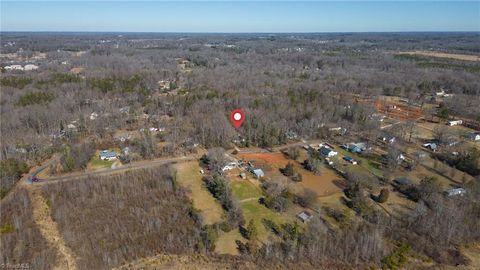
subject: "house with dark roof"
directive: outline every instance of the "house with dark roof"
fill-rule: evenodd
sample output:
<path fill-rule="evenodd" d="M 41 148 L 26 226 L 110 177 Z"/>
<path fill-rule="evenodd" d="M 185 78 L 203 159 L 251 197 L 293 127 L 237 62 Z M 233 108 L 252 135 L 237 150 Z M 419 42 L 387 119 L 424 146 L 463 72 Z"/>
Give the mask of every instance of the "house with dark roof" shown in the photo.
<path fill-rule="evenodd" d="M 322 156 L 327 157 L 332 157 L 337 155 L 338 153 L 334 151 L 330 148 L 325 146 L 322 146 L 319 150 L 319 152 Z"/>
<path fill-rule="evenodd" d="M 117 158 L 117 153 L 113 151 L 106 150 L 102 150 L 99 155 L 99 158 L 102 160 L 107 160 L 111 161 L 112 160 L 116 160 Z"/>

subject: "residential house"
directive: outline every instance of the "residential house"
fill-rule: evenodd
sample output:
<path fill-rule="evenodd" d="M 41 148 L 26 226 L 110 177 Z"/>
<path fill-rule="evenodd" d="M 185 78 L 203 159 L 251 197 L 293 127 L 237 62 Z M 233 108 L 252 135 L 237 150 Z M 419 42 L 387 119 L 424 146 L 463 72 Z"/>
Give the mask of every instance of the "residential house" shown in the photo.
<path fill-rule="evenodd" d="M 322 146 L 319 150 L 320 154 L 325 157 L 329 157 L 328 158 L 336 156 L 339 153 L 334 151 L 328 147 L 324 146 Z"/>
<path fill-rule="evenodd" d="M 457 196 L 459 195 L 462 196 L 466 194 L 466 190 L 463 188 L 455 188 L 448 190 L 445 192 L 448 197 Z"/>
<path fill-rule="evenodd" d="M 461 120 L 451 120 L 450 122 L 449 120 L 447 124 L 450 126 L 460 125 L 464 122 Z"/>
<path fill-rule="evenodd" d="M 24 70 L 26 71 L 30 71 L 35 70 L 39 68 L 38 66 L 32 64 L 28 64 L 24 66 Z"/>
<path fill-rule="evenodd" d="M 234 169 L 235 168 L 239 165 L 238 164 L 237 162 L 231 162 L 227 164 L 222 168 L 222 170 L 223 172 Z"/>
<path fill-rule="evenodd" d="M 117 154 L 113 151 L 106 150 L 102 150 L 99 155 L 99 158 L 102 160 L 106 160 L 110 161 L 118 159 L 117 158 Z"/>
<path fill-rule="evenodd" d="M 347 150 L 353 153 L 360 153 L 366 150 L 367 148 L 365 143 L 349 143 L 348 145 L 347 143 L 346 150 Z"/>
<path fill-rule="evenodd" d="M 24 68 L 20 65 L 11 65 L 9 66 L 5 66 L 4 69 L 7 70 L 24 70 Z"/>
<path fill-rule="evenodd" d="M 473 132 L 469 134 L 468 137 L 471 140 L 476 141 L 480 141 L 480 132 Z"/>
<path fill-rule="evenodd" d="M 424 147 L 431 150 L 431 151 L 435 152 L 437 149 L 437 144 L 435 143 L 426 143 L 422 145 L 424 146 Z"/>

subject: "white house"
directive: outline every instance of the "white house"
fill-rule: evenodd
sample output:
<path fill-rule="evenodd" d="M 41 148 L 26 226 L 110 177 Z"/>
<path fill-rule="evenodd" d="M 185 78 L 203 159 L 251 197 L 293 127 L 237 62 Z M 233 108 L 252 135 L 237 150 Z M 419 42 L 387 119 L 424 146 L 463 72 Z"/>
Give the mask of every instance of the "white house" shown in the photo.
<path fill-rule="evenodd" d="M 102 150 L 99 155 L 99 158 L 102 160 L 106 160 L 110 161 L 115 160 L 117 159 L 117 155 L 114 151 Z"/>
<path fill-rule="evenodd" d="M 462 196 L 465 194 L 466 194 L 466 190 L 463 188 L 454 188 L 446 191 L 446 195 L 450 197 L 459 195 Z"/>
<path fill-rule="evenodd" d="M 460 125 L 464 122 L 461 120 L 451 120 L 453 121 L 448 121 L 448 125 L 451 126 Z"/>
<path fill-rule="evenodd" d="M 24 66 L 24 70 L 26 71 L 30 71 L 35 70 L 39 68 L 38 66 L 32 64 L 28 64 Z"/>
<path fill-rule="evenodd" d="M 11 65 L 9 66 L 5 66 L 4 69 L 7 70 L 24 70 L 24 68 L 20 65 Z"/>
<path fill-rule="evenodd" d="M 224 172 L 230 170 L 231 170 L 237 167 L 238 164 L 235 162 L 231 162 L 227 164 L 222 168 L 223 173 Z"/>

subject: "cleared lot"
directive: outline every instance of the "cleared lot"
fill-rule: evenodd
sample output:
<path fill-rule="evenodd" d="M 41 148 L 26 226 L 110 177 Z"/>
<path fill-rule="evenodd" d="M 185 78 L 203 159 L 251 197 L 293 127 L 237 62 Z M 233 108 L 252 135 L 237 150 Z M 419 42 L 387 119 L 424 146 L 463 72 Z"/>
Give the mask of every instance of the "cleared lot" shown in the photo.
<path fill-rule="evenodd" d="M 199 210 L 200 210 L 205 224 L 213 224 L 222 221 L 223 210 L 221 207 L 211 194 L 203 185 L 202 176 L 200 173 L 200 168 L 197 161 L 192 161 L 173 165 L 177 173 L 177 180 L 187 191 L 188 189 L 187 195 L 192 199 L 194 207 Z"/>

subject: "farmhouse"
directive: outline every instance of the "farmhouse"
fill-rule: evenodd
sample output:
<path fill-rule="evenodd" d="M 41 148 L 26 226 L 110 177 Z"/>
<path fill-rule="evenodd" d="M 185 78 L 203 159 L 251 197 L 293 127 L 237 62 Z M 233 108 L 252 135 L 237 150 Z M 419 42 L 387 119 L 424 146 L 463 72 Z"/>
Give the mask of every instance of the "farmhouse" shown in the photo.
<path fill-rule="evenodd" d="M 459 195 L 462 196 L 465 194 L 466 194 L 466 190 L 463 188 L 454 188 L 449 190 L 448 190 L 445 192 L 448 197 L 457 196 Z"/>
<path fill-rule="evenodd" d="M 311 215 L 310 213 L 306 211 L 303 211 L 298 214 L 297 213 L 297 218 L 301 220 L 304 223 L 308 222 L 312 217 L 312 213 Z"/>
<path fill-rule="evenodd" d="M 480 141 L 480 132 L 473 132 L 469 134 L 468 137 L 471 140 L 476 141 Z"/>
<path fill-rule="evenodd" d="M 325 157 L 333 157 L 337 155 L 338 153 L 334 151 L 328 147 L 324 146 L 322 146 L 319 150 L 320 154 L 324 156 Z"/>
<path fill-rule="evenodd" d="M 450 122 L 449 120 L 447 124 L 450 126 L 460 125 L 464 122 L 461 120 L 451 120 Z"/>
<path fill-rule="evenodd" d="M 99 158 L 102 160 L 107 160 L 112 161 L 110 160 L 115 160 L 117 159 L 117 155 L 114 151 L 102 150 L 99 155 Z"/>

